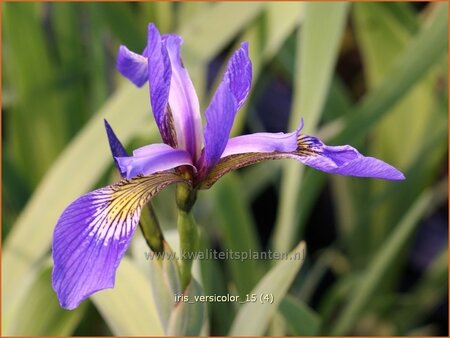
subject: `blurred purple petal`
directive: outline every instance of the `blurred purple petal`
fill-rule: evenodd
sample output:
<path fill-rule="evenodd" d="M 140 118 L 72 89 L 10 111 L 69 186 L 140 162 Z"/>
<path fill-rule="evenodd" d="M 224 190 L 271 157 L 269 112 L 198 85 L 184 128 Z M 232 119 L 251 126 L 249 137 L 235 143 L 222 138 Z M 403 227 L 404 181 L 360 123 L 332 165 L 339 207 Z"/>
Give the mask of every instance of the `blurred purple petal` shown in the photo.
<path fill-rule="evenodd" d="M 142 206 L 153 196 L 163 188 L 172 183 L 183 181 L 183 178 L 171 173 L 161 173 L 148 177 L 141 177 L 128 181 L 122 181 L 117 184 L 96 190 L 80 197 L 67 207 L 59 219 L 54 230 L 52 252 L 54 264 L 52 278 L 52 284 L 62 308 L 73 309 L 78 306 L 80 302 L 95 292 L 107 288 L 113 288 L 116 270 L 129 244 L 139 220 Z"/>
<path fill-rule="evenodd" d="M 227 69 L 223 79 L 216 92 L 209 106 L 205 112 L 206 121 L 205 132 L 204 158 L 202 160 L 202 166 L 208 170 L 212 168 L 218 161 L 223 152 L 228 141 L 229 136 L 236 113 L 245 101 L 251 86 L 252 73 L 251 62 L 248 56 L 248 43 L 243 43 L 238 51 L 236 51 L 228 63 Z"/>
<path fill-rule="evenodd" d="M 148 64 L 145 49 L 142 55 L 135 53 L 131 51 L 125 46 L 121 45 L 119 48 L 116 64 L 118 71 L 125 77 L 135 84 L 136 86 L 141 87 L 147 82 L 148 78 Z"/>
<path fill-rule="evenodd" d="M 121 170 L 121 169 L 117 160 L 116 157 L 124 157 L 128 156 L 128 154 L 123 146 L 115 134 L 113 130 L 109 124 L 106 119 L 104 119 L 104 123 L 109 143 L 110 148 L 115 164 L 121 175 L 123 177 L 125 176 L 125 172 Z"/>
<path fill-rule="evenodd" d="M 179 166 L 186 165 L 192 166 L 192 161 L 189 153 L 180 149 L 175 149 L 165 144 L 151 144 L 153 145 L 148 145 L 133 151 L 133 156 L 125 157 L 118 157 L 116 158 L 121 171 L 125 172 L 125 177 L 130 179 L 138 175 L 147 175 L 171 169 Z"/>

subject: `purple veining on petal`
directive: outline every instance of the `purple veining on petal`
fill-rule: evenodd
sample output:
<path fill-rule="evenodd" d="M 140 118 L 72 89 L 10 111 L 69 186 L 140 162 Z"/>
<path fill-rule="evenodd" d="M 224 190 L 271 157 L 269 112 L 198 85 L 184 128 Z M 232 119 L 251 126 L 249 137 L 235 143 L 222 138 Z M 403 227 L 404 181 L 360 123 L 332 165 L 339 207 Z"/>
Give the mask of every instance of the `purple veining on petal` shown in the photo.
<path fill-rule="evenodd" d="M 138 175 L 147 175 L 171 169 L 179 166 L 186 165 L 193 166 L 190 154 L 182 149 L 175 149 L 165 144 L 151 144 L 133 151 L 133 156 L 125 157 L 116 157 L 121 171 L 125 172 L 125 178 L 132 178 Z"/>
<path fill-rule="evenodd" d="M 204 134 L 205 134 L 205 142 L 203 158 L 200 163 L 202 167 L 202 171 L 207 171 L 216 164 L 225 149 L 236 113 L 245 101 L 251 86 L 252 73 L 251 62 L 248 56 L 248 43 L 243 43 L 240 48 L 233 55 L 228 63 L 224 77 L 217 90 L 209 106 L 205 111 L 206 123 Z"/>
<path fill-rule="evenodd" d="M 57 294 L 62 308 L 73 309 L 78 306 L 80 302 L 96 291 L 114 286 L 114 280 L 115 272 L 122 257 L 128 246 L 129 242 L 139 220 L 140 210 L 132 215 L 123 224 L 119 223 L 120 219 L 119 214 L 115 218 L 109 217 L 105 211 L 109 208 L 110 196 L 113 192 L 106 187 L 82 196 L 70 205 L 61 216 L 55 228 L 53 240 L 53 254 L 54 266 L 52 279 L 53 287 Z"/>
<path fill-rule="evenodd" d="M 147 177 L 140 177 L 129 181 L 125 181 L 93 191 L 82 196 L 70 204 L 64 211 L 58 220 L 53 235 L 52 254 L 54 263 L 52 277 L 52 285 L 58 297 L 61 307 L 68 309 L 74 309 L 86 298 L 97 291 L 114 286 L 116 270 L 129 244 L 138 223 L 142 206 L 149 201 L 152 197 L 169 184 L 184 181 L 183 177 L 167 172 L 157 174 Z"/>
<path fill-rule="evenodd" d="M 237 110 L 239 110 L 244 103 L 247 97 L 251 87 L 252 79 L 252 66 L 251 61 L 248 54 L 248 42 L 243 42 L 240 47 L 235 53 L 230 60 L 224 77 L 228 77 L 230 81 L 230 89 L 235 97 L 237 102 Z"/>
<path fill-rule="evenodd" d="M 148 64 L 146 54 L 146 48 L 142 54 L 142 55 L 135 53 L 131 51 L 125 46 L 121 45 L 119 48 L 117 57 L 116 66 L 119 72 L 125 77 L 135 84 L 136 86 L 141 87 L 148 81 Z"/>
<path fill-rule="evenodd" d="M 150 100 L 155 121 L 160 131 L 164 143 L 169 144 L 175 144 L 171 139 L 170 127 L 166 125 L 168 120 L 166 115 L 170 113 L 168 110 L 168 104 L 170 85 L 172 73 L 169 57 L 163 40 L 166 40 L 160 34 L 154 24 L 149 24 L 148 29 L 147 51 L 148 59 L 148 74 L 149 84 Z"/>

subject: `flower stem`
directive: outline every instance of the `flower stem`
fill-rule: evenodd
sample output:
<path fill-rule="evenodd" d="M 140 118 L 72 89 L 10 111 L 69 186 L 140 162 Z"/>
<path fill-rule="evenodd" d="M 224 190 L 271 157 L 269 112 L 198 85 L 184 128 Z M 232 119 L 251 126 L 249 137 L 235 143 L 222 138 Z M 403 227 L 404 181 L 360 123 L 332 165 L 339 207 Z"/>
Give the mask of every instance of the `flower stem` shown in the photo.
<path fill-rule="evenodd" d="M 146 208 L 142 211 L 140 220 L 139 225 L 146 242 L 150 249 L 155 252 L 164 252 L 164 237 L 160 227 L 159 222 L 156 215 L 151 203 L 148 203 Z"/>
<path fill-rule="evenodd" d="M 181 287 L 183 292 L 189 284 L 191 280 L 192 276 L 191 270 L 194 259 L 195 253 L 197 252 L 198 248 L 199 237 L 197 225 L 191 213 L 178 209 L 178 228 L 180 239 L 180 253 L 181 257 L 180 264 L 180 271 Z"/>
<path fill-rule="evenodd" d="M 197 252 L 198 248 L 199 237 L 197 225 L 192 215 L 191 211 L 196 199 L 196 191 L 186 184 L 181 183 L 177 185 L 176 194 L 176 201 L 178 209 L 178 229 L 180 241 L 180 271 L 181 287 L 183 291 L 185 290 L 191 280 L 192 276 L 191 269 L 195 254 Z"/>

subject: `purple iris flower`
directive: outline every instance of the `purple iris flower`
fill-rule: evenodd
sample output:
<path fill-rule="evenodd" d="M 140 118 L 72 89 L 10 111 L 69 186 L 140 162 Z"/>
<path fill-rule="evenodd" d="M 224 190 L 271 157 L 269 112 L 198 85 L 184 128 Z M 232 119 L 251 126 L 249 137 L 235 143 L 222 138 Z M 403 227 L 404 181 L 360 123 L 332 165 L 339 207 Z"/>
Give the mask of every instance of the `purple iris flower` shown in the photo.
<path fill-rule="evenodd" d="M 64 211 L 56 224 L 53 240 L 53 256 L 54 264 L 52 282 L 62 308 L 73 309 L 94 292 L 114 286 L 115 272 L 128 246 L 139 221 L 141 209 L 155 194 L 168 185 L 183 182 L 189 185 L 192 190 L 207 189 L 227 172 L 265 160 L 290 158 L 327 173 L 394 180 L 404 180 L 403 174 L 392 166 L 378 159 L 364 156 L 351 146 L 328 146 L 315 137 L 301 134 L 302 124 L 296 131 L 289 133 L 257 133 L 228 139 L 235 115 L 245 102 L 251 86 L 252 68 L 248 53 L 248 43 L 243 43 L 230 59 L 222 80 L 205 112 L 206 124 L 203 130 L 198 99 L 192 83 L 180 57 L 181 37 L 174 34 L 161 35 L 154 25 L 149 24 L 147 46 L 141 55 L 133 52 L 124 46 L 120 47 L 117 62 L 117 69 L 138 87 L 149 81 L 150 101 L 155 119 L 164 143 L 148 145 L 133 151 L 133 155 L 129 157 L 109 125 L 106 123 L 107 134 L 115 162 L 123 178 L 120 182 L 85 194 L 70 204 Z"/>

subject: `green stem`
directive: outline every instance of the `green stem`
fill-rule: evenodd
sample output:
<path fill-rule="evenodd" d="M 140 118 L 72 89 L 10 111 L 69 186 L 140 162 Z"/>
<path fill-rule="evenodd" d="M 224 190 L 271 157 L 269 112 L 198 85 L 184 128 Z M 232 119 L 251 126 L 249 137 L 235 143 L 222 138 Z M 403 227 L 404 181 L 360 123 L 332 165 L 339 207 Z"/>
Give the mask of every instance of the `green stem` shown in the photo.
<path fill-rule="evenodd" d="M 181 287 L 183 291 L 189 284 L 192 278 L 191 269 L 195 254 L 198 250 L 199 236 L 197 225 L 192 215 L 191 211 L 196 199 L 196 190 L 192 190 L 191 187 L 183 183 L 177 184 L 176 195 L 176 199 L 178 210 L 178 229 L 180 241 L 180 271 Z"/>
<path fill-rule="evenodd" d="M 155 212 L 151 203 L 148 203 L 146 208 L 142 211 L 140 220 L 139 225 L 146 242 L 150 249 L 155 252 L 164 252 L 164 237 L 162 232 Z"/>
<path fill-rule="evenodd" d="M 195 255 L 198 249 L 199 236 L 198 231 L 197 225 L 191 213 L 178 209 L 178 228 L 180 239 L 180 253 L 181 257 L 180 264 L 180 271 L 181 287 L 183 292 L 189 284 L 191 280 L 192 276 L 191 270 Z"/>

